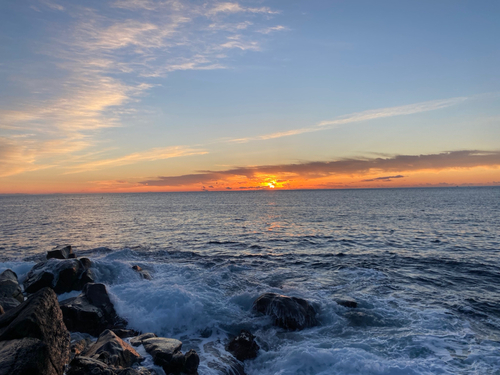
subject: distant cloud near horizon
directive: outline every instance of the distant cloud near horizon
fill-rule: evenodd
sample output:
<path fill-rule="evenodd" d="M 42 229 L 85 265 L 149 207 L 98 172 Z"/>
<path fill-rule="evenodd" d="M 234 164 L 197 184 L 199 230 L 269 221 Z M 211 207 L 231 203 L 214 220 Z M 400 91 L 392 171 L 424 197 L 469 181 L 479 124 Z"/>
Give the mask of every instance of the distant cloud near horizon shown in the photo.
<path fill-rule="evenodd" d="M 241 176 L 251 179 L 260 174 L 281 176 L 281 175 L 312 179 L 334 175 L 364 175 L 375 172 L 390 172 L 423 171 L 428 170 L 435 171 L 456 168 L 492 167 L 496 168 L 500 167 L 500 151 L 463 150 L 424 155 L 400 155 L 384 158 L 346 158 L 333 161 L 321 161 L 296 164 L 268 165 L 249 167 L 239 167 L 221 171 L 200 171 L 200 173 L 175 176 L 160 176 L 155 179 L 141 181 L 140 184 L 148 186 L 183 186 L 201 183 L 209 183 L 213 181 L 222 180 L 237 176 Z M 381 180 L 389 178 L 401 178 L 397 176 L 381 177 Z"/>
<path fill-rule="evenodd" d="M 383 181 L 390 181 L 393 179 L 402 178 L 406 177 L 402 175 L 397 175 L 395 176 L 387 176 L 379 177 L 371 179 L 367 179 L 360 181 L 362 182 L 366 182 Z"/>

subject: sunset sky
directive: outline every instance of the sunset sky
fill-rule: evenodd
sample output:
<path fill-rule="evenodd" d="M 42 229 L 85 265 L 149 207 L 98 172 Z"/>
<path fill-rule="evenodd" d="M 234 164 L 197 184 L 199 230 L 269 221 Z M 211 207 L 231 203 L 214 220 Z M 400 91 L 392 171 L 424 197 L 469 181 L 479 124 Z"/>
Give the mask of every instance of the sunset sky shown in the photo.
<path fill-rule="evenodd" d="M 176 1 L 130 0 L 95 1 L 9 0 L 0 1 L 0 193 L 123 192 L 436 186 L 500 185 L 500 1 L 421 0 L 417 1 L 329 0 Z"/>

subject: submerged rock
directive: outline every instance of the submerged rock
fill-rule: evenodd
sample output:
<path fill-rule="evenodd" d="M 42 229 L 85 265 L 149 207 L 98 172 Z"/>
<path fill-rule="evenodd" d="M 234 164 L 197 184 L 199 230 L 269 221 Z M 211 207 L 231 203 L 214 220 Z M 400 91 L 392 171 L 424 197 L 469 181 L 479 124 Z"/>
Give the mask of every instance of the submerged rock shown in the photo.
<path fill-rule="evenodd" d="M 136 265 L 135 265 L 131 268 L 134 270 L 137 272 L 138 272 L 142 279 L 151 280 L 152 280 L 152 278 L 149 272 L 145 270 L 143 270 L 140 266 Z"/>
<path fill-rule="evenodd" d="M 135 363 L 140 362 L 144 359 L 127 343 L 120 339 L 116 334 L 109 330 L 105 330 L 94 344 L 87 348 L 83 354 L 85 356 L 100 360 L 109 365 L 116 367 L 126 368 L 131 366 Z"/>
<path fill-rule="evenodd" d="M 231 355 L 223 354 L 225 352 L 219 348 L 220 344 L 219 342 L 210 342 L 203 345 L 204 352 L 210 355 L 213 359 L 208 362 L 207 365 L 209 368 L 216 371 L 217 375 L 246 375 L 244 369 L 243 364 Z"/>
<path fill-rule="evenodd" d="M 83 289 L 83 293 L 78 296 L 62 301 L 60 304 L 63 315 L 64 322 L 70 331 L 82 332 L 97 336 L 106 329 L 125 328 L 127 322 L 118 316 L 110 299 L 104 284 L 96 284 L 88 283 Z"/>
<path fill-rule="evenodd" d="M 342 297 L 344 298 L 335 299 L 336 303 L 342 306 L 350 308 L 356 308 L 358 304 L 355 300 L 348 297 Z"/>
<path fill-rule="evenodd" d="M 253 308 L 256 311 L 270 316 L 274 318 L 274 324 L 280 327 L 291 330 L 300 330 L 317 325 L 316 312 L 313 306 L 307 301 L 303 299 L 295 297 L 290 297 L 273 293 L 265 293 L 259 297 L 254 301 Z"/>
<path fill-rule="evenodd" d="M 258 352 L 260 348 L 255 341 L 255 336 L 249 332 L 245 330 L 241 330 L 240 334 L 230 341 L 228 345 L 226 346 L 226 350 L 235 356 L 238 360 L 243 361 L 247 359 L 252 359 L 257 357 Z"/>
<path fill-rule="evenodd" d="M 49 288 L 44 288 L 17 307 L 0 316 L 0 375 L 15 374 L 32 374 L 63 375 L 64 367 L 69 358 L 70 341 L 69 334 L 62 320 L 62 314 L 58 304 L 57 297 L 53 290 Z"/>
<path fill-rule="evenodd" d="M 72 246 L 70 245 L 58 245 L 60 246 L 56 246 L 53 250 L 47 252 L 46 260 L 47 259 L 68 259 L 77 257 L 75 255 L 72 251 Z"/>
<path fill-rule="evenodd" d="M 33 293 L 45 287 L 53 288 L 56 293 L 60 294 L 76 290 L 81 290 L 86 283 L 93 282 L 92 272 L 88 269 L 89 264 L 84 257 L 82 260 L 74 259 L 66 259 L 62 260 L 56 259 L 51 259 L 37 264 L 30 270 L 24 283 L 24 288 L 27 293 Z"/>

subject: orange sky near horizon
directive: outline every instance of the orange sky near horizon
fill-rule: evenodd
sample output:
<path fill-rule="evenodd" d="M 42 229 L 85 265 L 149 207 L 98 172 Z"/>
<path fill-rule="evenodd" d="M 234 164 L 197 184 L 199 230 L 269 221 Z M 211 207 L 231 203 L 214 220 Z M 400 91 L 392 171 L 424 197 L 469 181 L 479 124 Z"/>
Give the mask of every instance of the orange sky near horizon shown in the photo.
<path fill-rule="evenodd" d="M 3 184 L 0 190 L 0 194 L 14 194 L 18 193 L 29 194 L 74 193 L 125 193 L 156 192 L 211 191 L 277 190 L 326 189 L 393 188 L 426 187 L 481 186 L 500 186 L 500 167 L 476 167 L 474 168 L 453 168 L 437 170 L 405 171 L 388 175 L 386 172 L 383 176 L 379 173 L 332 175 L 322 177 L 308 178 L 291 174 L 274 175 L 258 174 L 251 178 L 243 176 L 231 176 L 227 178 L 199 183 L 188 184 L 177 186 L 149 186 L 133 180 L 121 180 L 77 181 L 70 179 L 66 182 L 48 180 L 41 182 L 37 179 L 35 184 L 27 179 L 19 183 L 19 177 L 12 181 L 12 184 Z"/>

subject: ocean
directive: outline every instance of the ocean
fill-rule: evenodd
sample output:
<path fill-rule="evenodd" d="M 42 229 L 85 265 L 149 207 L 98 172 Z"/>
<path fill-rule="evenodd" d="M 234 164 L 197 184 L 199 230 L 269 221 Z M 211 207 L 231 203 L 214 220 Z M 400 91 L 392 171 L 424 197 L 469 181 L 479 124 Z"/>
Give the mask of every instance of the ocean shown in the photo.
<path fill-rule="evenodd" d="M 77 256 L 91 257 L 96 281 L 106 284 L 118 313 L 128 320 L 131 328 L 181 340 L 185 351 L 194 348 L 200 355 L 199 375 L 218 375 L 224 366 L 224 343 L 244 328 L 252 332 L 261 348 L 257 358 L 244 362 L 247 375 L 295 374 L 500 374 L 500 187 L 461 188 L 446 188 L 286 191 L 64 195 L 0 195 L 0 271 L 12 268 L 22 280 L 33 265 L 44 258 L 47 251 L 59 244 L 71 244 Z M 253 314 L 252 302 L 265 291 L 304 298 L 316 307 L 320 325 L 300 331 L 287 331 L 273 326 L 270 318 Z M 143 280 L 130 268 L 136 264 L 150 272 L 154 280 Z M 351 298 L 359 303 L 354 310 L 337 304 L 338 298 Z M 73 296 L 74 291 L 59 298 Z"/>

